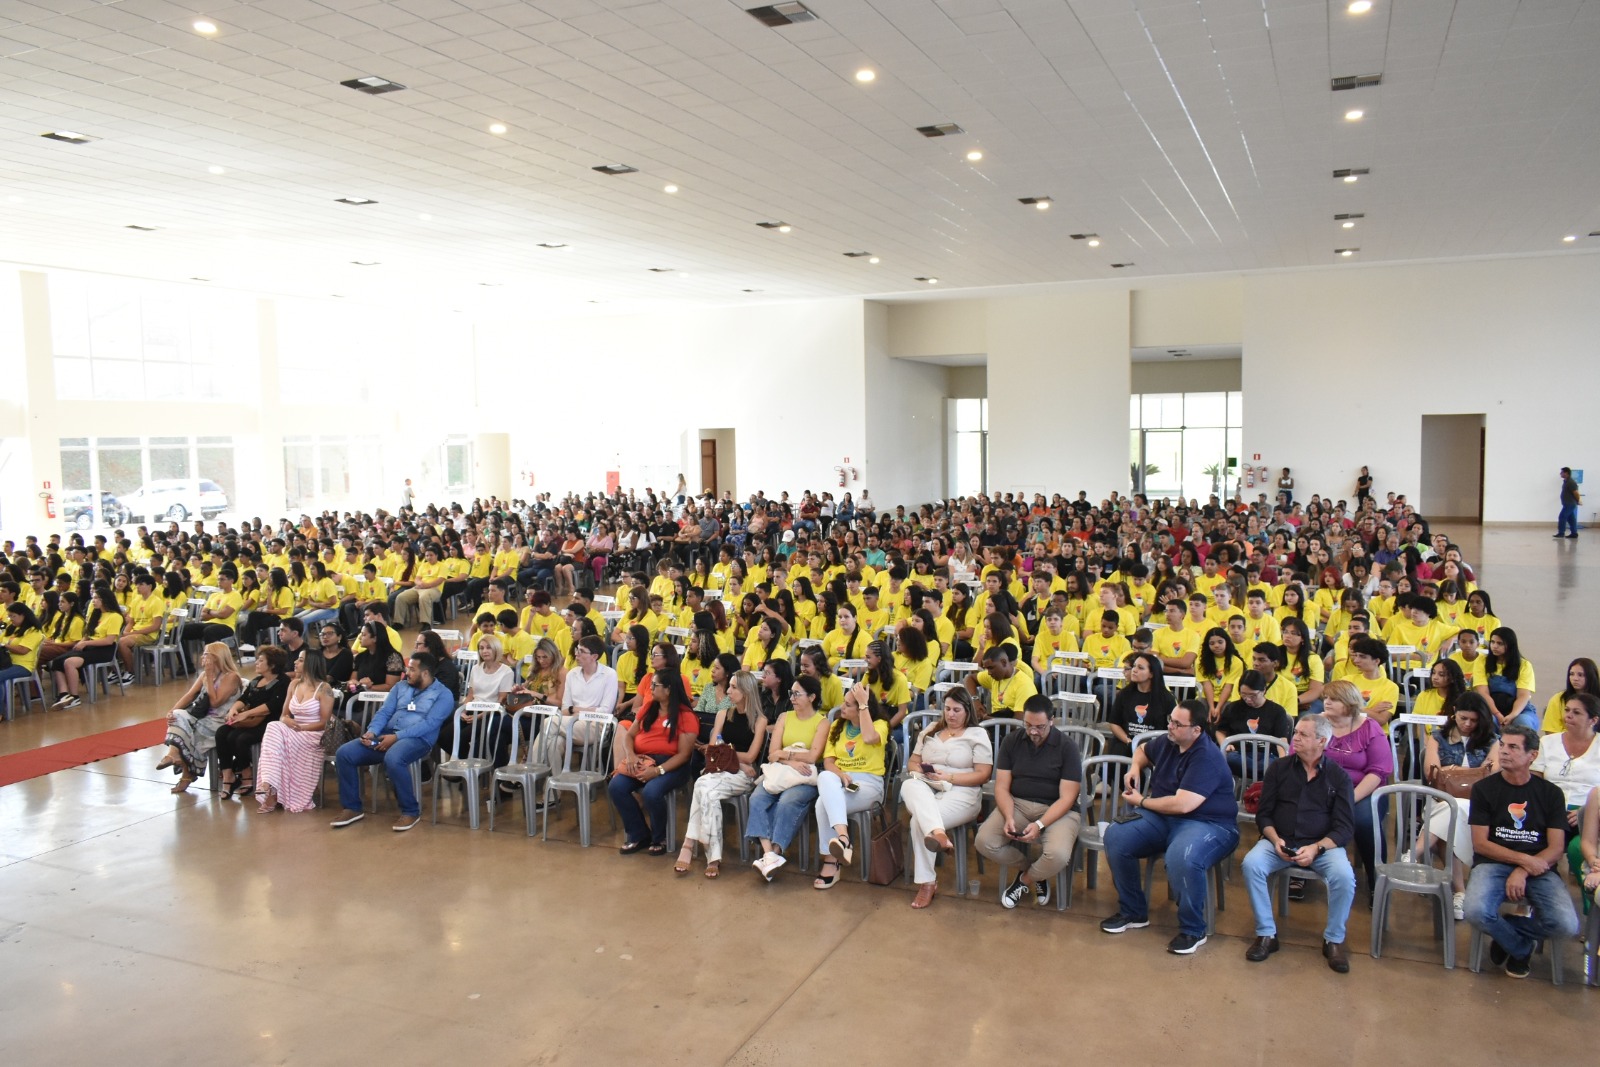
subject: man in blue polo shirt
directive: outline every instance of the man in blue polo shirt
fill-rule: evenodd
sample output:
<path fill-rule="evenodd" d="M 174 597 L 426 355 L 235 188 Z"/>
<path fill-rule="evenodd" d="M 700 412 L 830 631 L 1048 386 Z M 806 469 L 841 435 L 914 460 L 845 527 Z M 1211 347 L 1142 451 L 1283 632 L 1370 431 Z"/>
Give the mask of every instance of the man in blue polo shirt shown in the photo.
<path fill-rule="evenodd" d="M 360 788 L 360 772 L 363 767 L 382 762 L 396 792 L 401 813 L 393 828 L 397 833 L 413 828 L 420 820 L 420 803 L 412 786 L 411 765 L 421 760 L 432 749 L 444 720 L 453 712 L 455 703 L 449 688 L 435 679 L 438 663 L 431 654 L 418 652 L 408 662 L 405 679 L 390 689 L 385 701 L 362 736 L 339 747 L 335 759 L 342 810 L 331 824 L 334 828 L 346 827 L 364 818 Z"/>
<path fill-rule="evenodd" d="M 1105 833 L 1104 846 L 1118 896 L 1118 912 L 1100 923 L 1104 932 L 1114 934 L 1150 925 L 1140 859 L 1164 853 L 1168 877 L 1178 896 L 1179 934 L 1168 943 L 1169 953 L 1190 955 L 1206 942 L 1206 879 L 1209 868 L 1234 851 L 1240 839 L 1233 776 L 1220 749 L 1206 735 L 1207 710 L 1203 701 L 1185 700 L 1171 711 L 1166 734 L 1138 747 L 1125 780 L 1123 797 L 1136 811 L 1133 820 L 1112 824 Z M 1145 770 L 1152 771 L 1148 795 L 1138 789 Z"/>

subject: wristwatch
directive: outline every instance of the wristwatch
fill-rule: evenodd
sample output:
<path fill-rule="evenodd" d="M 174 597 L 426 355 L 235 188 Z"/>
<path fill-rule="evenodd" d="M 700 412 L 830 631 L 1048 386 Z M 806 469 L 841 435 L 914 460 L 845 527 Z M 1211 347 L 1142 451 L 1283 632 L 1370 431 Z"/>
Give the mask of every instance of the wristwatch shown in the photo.
<path fill-rule="evenodd" d="M 1326 853 L 1327 847 L 1318 845 L 1316 852 L 1317 857 L 1320 857 Z"/>
<path fill-rule="evenodd" d="M 1041 818 L 1040 820 L 1035 820 L 1035 824 L 1041 834 L 1045 831 L 1046 827 Z"/>

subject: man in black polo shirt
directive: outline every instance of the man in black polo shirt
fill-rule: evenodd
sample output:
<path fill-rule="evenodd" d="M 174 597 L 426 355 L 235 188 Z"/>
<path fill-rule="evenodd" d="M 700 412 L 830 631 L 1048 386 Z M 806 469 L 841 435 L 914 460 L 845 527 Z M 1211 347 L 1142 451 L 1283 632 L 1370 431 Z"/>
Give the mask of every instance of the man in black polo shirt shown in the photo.
<path fill-rule="evenodd" d="M 1255 917 L 1257 937 L 1245 954 L 1248 961 L 1260 963 L 1279 948 L 1268 878 L 1287 867 L 1313 868 L 1328 885 L 1329 906 L 1322 951 L 1333 971 L 1347 973 L 1350 965 L 1344 946 L 1347 919 L 1355 894 L 1355 874 L 1344 849 L 1354 835 L 1353 786 L 1344 769 L 1323 755 L 1334 730 L 1330 721 L 1319 714 L 1300 717 L 1291 736 L 1293 753 L 1273 762 L 1264 774 L 1257 817 L 1261 837 L 1241 864 Z"/>
<path fill-rule="evenodd" d="M 1530 773 L 1541 744 L 1538 733 L 1529 727 L 1506 726 L 1501 733 L 1499 772 L 1485 777 L 1472 786 L 1469 814 L 1474 853 L 1464 908 L 1466 920 L 1492 937 L 1491 960 L 1513 978 L 1525 978 L 1529 972 L 1528 959 L 1541 939 L 1571 940 L 1578 931 L 1578 919 L 1569 892 L 1556 868 L 1565 847 L 1567 823 L 1564 794 L 1559 787 Z M 1532 915 L 1501 915 L 1500 906 L 1506 901 L 1530 903 Z"/>
<path fill-rule="evenodd" d="M 1018 871 L 1012 883 L 1002 891 L 1001 904 L 1012 910 L 1031 890 L 1042 907 L 1050 901 L 1050 880 L 1071 861 L 1081 820 L 1076 808 L 1082 781 L 1081 758 L 1076 743 L 1053 727 L 1051 701 L 1036 692 L 1023 705 L 1023 731 L 1012 730 L 999 747 L 996 764 L 995 807 L 978 832 L 975 844 L 979 853 L 994 862 Z M 1030 866 L 1028 855 L 1031 844 L 1042 840 L 1043 852 Z"/>

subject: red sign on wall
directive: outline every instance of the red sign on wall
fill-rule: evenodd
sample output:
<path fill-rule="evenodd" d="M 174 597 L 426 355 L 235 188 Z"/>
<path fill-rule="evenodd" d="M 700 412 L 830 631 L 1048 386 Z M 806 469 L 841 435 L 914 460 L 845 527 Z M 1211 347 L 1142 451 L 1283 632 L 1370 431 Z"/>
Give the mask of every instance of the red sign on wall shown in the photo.
<path fill-rule="evenodd" d="M 607 495 L 613 495 L 620 489 L 620 471 L 606 471 L 606 491 Z"/>

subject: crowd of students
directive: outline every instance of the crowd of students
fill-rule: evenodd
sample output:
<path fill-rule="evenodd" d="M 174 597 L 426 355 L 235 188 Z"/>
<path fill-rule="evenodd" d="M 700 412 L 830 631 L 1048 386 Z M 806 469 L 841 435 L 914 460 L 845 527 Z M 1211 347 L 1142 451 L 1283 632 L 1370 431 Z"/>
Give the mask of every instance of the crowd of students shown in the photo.
<path fill-rule="evenodd" d="M 630 724 L 618 733 L 619 770 L 639 770 L 639 722 L 677 746 L 677 719 L 696 708 L 696 754 L 743 715 L 736 763 L 752 778 L 762 762 L 805 761 L 834 770 L 834 744 L 872 734 L 876 714 L 895 732 L 947 660 L 977 663 L 960 683 L 975 714 L 964 723 L 944 723 L 943 743 L 956 741 L 983 715 L 1014 717 L 1062 666 L 1081 666 L 1102 707 L 1108 754 L 1129 754 L 1141 736 L 1165 730 L 1180 677 L 1203 704 L 1211 736 L 1258 732 L 1288 739 L 1296 716 L 1328 710 L 1337 727 L 1362 722 L 1383 736 L 1401 711 L 1447 717 L 1428 747 L 1429 773 L 1454 753 L 1494 764 L 1487 740 L 1509 726 L 1535 726 L 1565 749 L 1544 762 L 1577 814 L 1600 779 L 1600 746 L 1580 747 L 1600 710 L 1600 675 L 1592 659 L 1576 659 L 1541 708 L 1533 663 L 1456 546 L 1400 497 L 1266 502 L 1167 502 L 1114 494 L 1103 500 L 1006 494 L 878 510 L 869 497 L 755 494 L 745 502 L 645 492 L 354 515 L 152 531 L 4 546 L 0 591 L 10 663 L 0 677 L 53 679 L 57 708 L 75 707 L 86 667 L 115 659 L 123 683 L 132 683 L 137 651 L 173 628 L 172 639 L 229 650 L 309 633 L 334 670 L 326 684 L 341 697 L 393 687 L 405 669 L 399 627 L 440 625 L 452 604 L 475 605 L 460 647 L 483 655 L 495 687 L 473 694 L 503 701 L 519 691 L 558 708 L 586 647 L 613 692 L 587 701 Z M 668 850 L 645 806 L 612 792 L 629 825 L 628 849 Z M 844 726 L 820 732 L 800 724 L 842 707 Z M 699 764 L 664 752 L 677 788 Z M 185 778 L 204 772 L 198 756 L 175 744 Z M 456 649 L 424 633 L 422 646 L 445 664 Z M 707 841 L 703 811 L 681 860 Z M 849 796 L 829 798 L 829 819 L 853 810 Z M 783 740 L 777 760 L 763 760 L 766 739 Z M 834 840 L 843 821 L 821 822 L 820 838 Z M 1395 772 L 1377 767 L 1367 793 Z M 298 672 L 269 660 L 268 676 Z M 664 681 L 670 707 L 656 707 Z M 765 838 L 764 858 L 782 850 Z"/>

